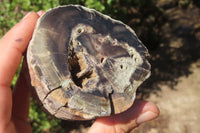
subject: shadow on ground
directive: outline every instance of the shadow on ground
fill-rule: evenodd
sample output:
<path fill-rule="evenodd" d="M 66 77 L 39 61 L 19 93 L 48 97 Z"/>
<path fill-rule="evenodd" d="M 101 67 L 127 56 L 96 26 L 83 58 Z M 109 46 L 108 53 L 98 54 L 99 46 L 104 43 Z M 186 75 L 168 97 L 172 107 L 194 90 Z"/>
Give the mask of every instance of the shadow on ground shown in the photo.
<path fill-rule="evenodd" d="M 164 10 L 163 14 L 166 20 L 160 27 L 159 31 L 160 41 L 155 50 L 150 50 L 151 57 L 150 62 L 152 66 L 152 74 L 150 78 L 142 85 L 138 91 L 141 98 L 147 98 L 151 93 L 155 93 L 160 90 L 159 85 L 164 84 L 170 86 L 171 89 L 174 89 L 174 87 L 178 82 L 178 78 L 182 76 L 187 76 L 192 73 L 189 69 L 191 64 L 197 61 L 200 57 L 200 10 L 194 5 L 186 9 L 182 9 L 179 7 L 174 7 Z"/>

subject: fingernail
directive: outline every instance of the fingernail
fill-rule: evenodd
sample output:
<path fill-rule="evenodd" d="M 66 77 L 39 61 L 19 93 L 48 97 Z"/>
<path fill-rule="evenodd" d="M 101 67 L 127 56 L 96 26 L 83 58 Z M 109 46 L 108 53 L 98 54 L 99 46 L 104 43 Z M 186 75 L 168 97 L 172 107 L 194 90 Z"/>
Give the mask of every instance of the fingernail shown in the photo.
<path fill-rule="evenodd" d="M 46 12 L 44 11 L 39 11 L 36 13 L 40 16 L 41 16 Z"/>
<path fill-rule="evenodd" d="M 146 111 L 148 112 L 143 113 L 138 117 L 136 122 L 138 123 L 136 124 L 140 124 L 151 120 L 157 117 L 159 115 L 150 111 Z"/>
<path fill-rule="evenodd" d="M 32 12 L 27 13 L 25 16 L 24 16 L 22 20 L 26 19 L 30 14 Z"/>

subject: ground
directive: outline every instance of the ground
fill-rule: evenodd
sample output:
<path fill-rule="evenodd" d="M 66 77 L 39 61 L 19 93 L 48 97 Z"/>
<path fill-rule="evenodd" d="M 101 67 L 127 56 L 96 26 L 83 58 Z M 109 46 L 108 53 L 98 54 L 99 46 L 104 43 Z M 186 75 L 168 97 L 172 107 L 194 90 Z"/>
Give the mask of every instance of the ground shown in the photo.
<path fill-rule="evenodd" d="M 180 7 L 166 9 L 164 14 L 167 16 L 167 22 L 162 26 L 162 39 L 161 44 L 153 53 L 152 66 L 153 71 L 152 76 L 143 87 L 140 88 L 141 92 L 145 91 L 145 87 L 147 95 L 146 100 L 154 102 L 160 109 L 160 117 L 157 119 L 148 123 L 142 125 L 133 132 L 136 133 L 200 133 L 200 127 L 199 125 L 200 121 L 200 74 L 200 9 L 193 5 L 186 10 L 182 10 Z M 165 0 L 165 4 L 168 2 Z"/>
<path fill-rule="evenodd" d="M 200 74 L 200 60 L 199 62 L 192 64 L 190 68 L 192 73 L 188 77 L 184 76 L 183 76 L 178 79 L 179 81 L 177 85 L 175 85 L 173 90 L 168 86 L 164 84 L 160 85 L 161 91 L 160 91 L 156 94 L 151 94 L 149 98 L 147 100 L 154 102 L 160 109 L 160 117 L 157 119 L 148 123 L 142 125 L 134 132 L 137 133 L 168 133 L 172 132 L 177 133 L 196 133 L 200 132 L 200 128 L 199 124 L 200 120 L 200 114 L 199 116 L 200 108 L 200 77 L 199 72 Z"/>

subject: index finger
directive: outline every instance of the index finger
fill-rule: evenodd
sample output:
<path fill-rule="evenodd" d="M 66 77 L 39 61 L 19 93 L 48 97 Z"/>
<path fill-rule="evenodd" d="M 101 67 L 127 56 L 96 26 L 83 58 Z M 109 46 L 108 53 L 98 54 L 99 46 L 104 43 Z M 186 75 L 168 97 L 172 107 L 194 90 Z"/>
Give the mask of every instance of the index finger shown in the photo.
<path fill-rule="evenodd" d="M 37 20 L 39 17 L 38 13 L 32 12 L 28 14 L 27 14 L 25 18 L 19 23 L 14 26 L 0 41 L 0 61 L 1 59 L 0 66 L 0 85 L 9 86 L 10 86 L 12 79 L 15 73 L 18 68 L 21 61 L 22 55 L 26 48 L 32 36 L 33 31 Z"/>
<path fill-rule="evenodd" d="M 0 103 L 1 107 L 0 112 L 0 121 L 1 119 L 0 126 L 0 130 L 6 125 L 7 125 L 11 118 L 12 104 L 12 93 L 10 88 L 11 82 L 13 78 L 15 73 L 18 68 L 21 61 L 22 55 L 26 48 L 31 38 L 36 22 L 39 17 L 36 13 L 32 12 L 27 15 L 23 20 L 12 28 L 0 41 Z"/>

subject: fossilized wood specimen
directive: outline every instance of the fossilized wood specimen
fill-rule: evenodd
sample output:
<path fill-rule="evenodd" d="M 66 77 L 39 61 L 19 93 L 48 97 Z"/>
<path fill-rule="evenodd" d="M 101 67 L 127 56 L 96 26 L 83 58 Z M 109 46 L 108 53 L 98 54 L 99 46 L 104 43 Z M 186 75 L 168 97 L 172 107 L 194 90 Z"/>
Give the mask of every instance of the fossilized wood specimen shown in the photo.
<path fill-rule="evenodd" d="M 59 118 L 66 119 L 76 120 L 91 119 L 102 116 L 107 116 L 125 111 L 132 105 L 135 98 L 135 93 L 137 88 L 150 74 L 150 65 L 146 59 L 148 52 L 145 46 L 141 43 L 132 29 L 124 24 L 94 10 L 77 5 L 71 5 L 67 6 L 63 6 L 52 9 L 47 12 L 39 19 L 32 38 L 28 48 L 27 57 L 31 82 L 42 105 L 49 113 Z"/>

